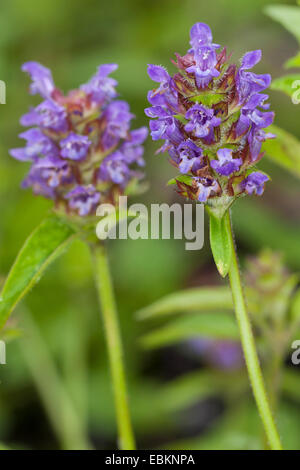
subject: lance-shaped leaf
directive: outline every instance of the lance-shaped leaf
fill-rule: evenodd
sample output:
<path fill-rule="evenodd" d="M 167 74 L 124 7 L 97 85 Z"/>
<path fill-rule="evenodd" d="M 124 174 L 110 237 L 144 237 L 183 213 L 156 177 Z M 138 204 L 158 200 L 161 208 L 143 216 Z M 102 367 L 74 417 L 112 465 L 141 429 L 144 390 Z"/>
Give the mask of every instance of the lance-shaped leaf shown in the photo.
<path fill-rule="evenodd" d="M 227 216 L 225 215 L 222 217 L 216 217 L 214 214 L 210 213 L 210 243 L 212 252 L 217 268 L 219 272 L 222 277 L 226 277 L 228 273 L 230 267 L 232 256 L 232 252 L 230 234 L 230 230 L 228 226 L 230 222 Z"/>
<path fill-rule="evenodd" d="M 282 5 L 270 5 L 265 8 L 266 14 L 276 21 L 283 25 L 289 32 L 295 36 L 300 44 L 300 9 L 298 6 Z"/>
<path fill-rule="evenodd" d="M 289 171 L 294 175 L 300 178 L 300 141 L 292 135 L 286 131 L 273 125 L 268 128 L 268 132 L 276 134 L 276 139 L 271 139 L 263 143 L 263 147 L 262 150 L 266 152 L 267 156 L 273 161 L 284 168 Z"/>
<path fill-rule="evenodd" d="M 239 340 L 239 333 L 237 325 L 233 316 L 228 313 L 212 312 L 207 313 L 195 314 L 188 316 L 183 316 L 175 319 L 147 334 L 141 339 L 141 344 L 146 348 L 154 348 L 167 346 L 190 339 L 202 337 L 206 338 L 222 340 Z"/>
<path fill-rule="evenodd" d="M 0 329 L 4 326 L 11 312 L 17 304 L 38 281 L 49 264 L 60 254 L 66 246 L 77 234 L 76 230 L 65 221 L 55 215 L 51 215 L 42 222 L 26 241 L 18 255 L 5 282 L 1 295 L 0 304 Z"/>
<path fill-rule="evenodd" d="M 232 297 L 229 287 L 202 287 L 200 288 L 194 288 L 181 291 L 170 294 L 137 312 L 137 318 L 141 320 L 154 318 L 176 314 L 182 312 L 196 311 L 223 310 L 233 310 Z"/>
<path fill-rule="evenodd" d="M 290 97 L 292 97 L 292 101 L 294 105 L 299 103 L 299 98 L 300 92 L 299 94 L 300 82 L 300 75 L 299 73 L 297 74 L 292 74 L 283 76 L 274 80 L 273 81 L 271 85 L 271 89 L 278 91 L 280 91 L 286 94 Z"/>

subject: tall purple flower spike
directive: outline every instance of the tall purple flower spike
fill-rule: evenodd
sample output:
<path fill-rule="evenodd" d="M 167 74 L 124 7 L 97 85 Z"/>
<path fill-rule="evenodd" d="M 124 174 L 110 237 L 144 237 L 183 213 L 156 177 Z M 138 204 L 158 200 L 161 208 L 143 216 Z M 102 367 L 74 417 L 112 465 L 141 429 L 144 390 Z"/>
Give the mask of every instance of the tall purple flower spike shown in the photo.
<path fill-rule="evenodd" d="M 239 67 L 229 63 L 226 50 L 213 42 L 213 36 L 209 26 L 199 22 L 192 26 L 190 33 L 190 47 L 184 56 L 176 55 L 177 61 L 173 61 L 178 71 L 172 77 L 163 66 L 148 65 L 148 73 L 150 78 L 159 85 L 148 93 L 148 100 L 151 106 L 144 110 L 149 119 L 152 140 L 163 140 L 163 146 L 157 151 L 168 151 L 172 164 L 178 168 L 180 174 L 176 179 L 178 192 L 184 196 L 207 204 L 216 208 L 222 206 L 221 200 L 229 207 L 234 200 L 243 193 L 261 195 L 268 177 L 254 171 L 253 167 L 262 157 L 262 144 L 265 140 L 276 137 L 272 133 L 264 131 L 274 121 L 274 113 L 269 111 L 268 96 L 263 92 L 270 85 L 271 79 L 269 74 L 258 75 L 251 70 L 261 59 L 261 50 L 249 52 L 244 55 Z"/>
<path fill-rule="evenodd" d="M 144 150 L 143 145 L 149 131 L 144 127 L 134 130 L 130 130 L 130 123 L 133 116 L 130 112 L 128 102 L 113 99 L 117 97 L 116 87 L 117 81 L 108 76 L 118 68 L 116 64 L 102 64 L 89 82 L 65 96 L 55 87 L 50 70 L 35 62 L 29 62 L 23 65 L 22 70 L 28 73 L 31 77 L 30 93 L 34 94 L 39 93 L 44 100 L 35 108 L 31 108 L 21 119 L 21 125 L 31 128 L 19 135 L 26 141 L 25 147 L 13 149 L 9 152 L 16 159 L 22 161 L 30 161 L 32 166 L 22 185 L 25 188 L 31 187 L 34 193 L 54 200 L 56 208 L 81 217 L 95 215 L 96 207 L 100 200 L 112 202 L 123 192 L 133 179 L 138 180 L 144 176 L 138 169 L 144 165 L 143 154 Z"/>

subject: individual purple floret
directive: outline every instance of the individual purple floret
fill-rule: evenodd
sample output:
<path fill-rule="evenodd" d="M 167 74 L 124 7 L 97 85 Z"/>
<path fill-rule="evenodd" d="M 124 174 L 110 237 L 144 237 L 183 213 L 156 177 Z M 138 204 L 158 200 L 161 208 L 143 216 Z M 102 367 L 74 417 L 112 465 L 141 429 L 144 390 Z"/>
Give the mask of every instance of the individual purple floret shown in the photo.
<path fill-rule="evenodd" d="M 138 169 L 144 165 L 143 154 L 143 145 L 148 133 L 145 127 L 131 131 L 130 124 L 132 116 L 127 102 L 113 99 L 118 95 L 115 88 L 117 82 L 108 75 L 117 69 L 117 64 L 108 64 L 100 66 L 89 82 L 65 96 L 55 87 L 50 70 L 35 62 L 30 62 L 23 65 L 23 70 L 29 73 L 33 81 L 30 88 L 31 94 L 40 93 L 44 100 L 21 118 L 21 125 L 32 127 L 19 135 L 27 142 L 24 147 L 10 150 L 11 155 L 18 160 L 31 162 L 31 168 L 23 183 L 23 188 L 31 187 L 34 193 L 54 200 L 55 208 L 70 215 L 89 216 L 96 216 L 96 207 L 99 201 L 117 203 L 118 195 L 124 192 L 128 184 L 141 179 L 143 175 Z"/>
<path fill-rule="evenodd" d="M 276 137 L 272 133 L 264 130 L 270 126 L 274 119 L 274 113 L 269 110 L 268 95 L 262 92 L 270 85 L 271 79 L 269 74 L 258 75 L 251 70 L 261 59 L 261 50 L 246 52 L 241 61 L 241 65 L 230 64 L 226 49 L 214 43 L 210 26 L 200 22 L 192 26 L 190 33 L 190 47 L 184 56 L 175 53 L 177 72 L 171 76 L 163 66 L 148 65 L 148 74 L 153 81 L 159 84 L 157 88 L 148 92 L 148 100 L 153 107 L 145 108 L 145 113 L 150 119 L 150 129 L 152 140 L 164 140 L 159 151 L 168 151 L 173 165 L 177 167 L 180 174 L 175 178 L 178 192 L 185 197 L 207 203 L 220 217 L 242 192 L 261 194 L 267 179 L 263 179 L 261 185 L 252 191 L 249 185 L 240 181 L 247 181 L 251 167 L 263 157 L 262 144 L 265 140 Z"/>
<path fill-rule="evenodd" d="M 195 171 L 203 166 L 203 158 L 202 160 L 203 153 L 202 149 L 197 146 L 192 140 L 188 139 L 189 140 L 184 141 L 178 146 L 179 162 L 178 168 L 182 174 L 187 173 L 193 169 Z"/>
<path fill-rule="evenodd" d="M 206 108 L 202 105 L 196 105 L 192 106 L 186 113 L 185 118 L 190 121 L 184 127 L 185 131 L 194 135 L 199 138 L 207 137 L 212 132 L 214 127 L 219 126 L 221 122 L 220 118 L 215 117 L 213 109 Z"/>
<path fill-rule="evenodd" d="M 176 110 L 178 103 L 178 95 L 172 80 L 170 76 L 164 67 L 155 65 L 148 65 L 148 74 L 151 79 L 156 82 L 160 83 L 160 86 L 154 91 L 149 91 L 148 98 L 149 102 L 153 105 L 162 105 L 167 103 L 171 107 Z"/>
<path fill-rule="evenodd" d="M 108 76 L 118 68 L 118 64 L 106 64 L 98 67 L 97 73 L 94 75 L 88 83 L 81 86 L 80 89 L 84 91 L 88 95 L 90 100 L 98 104 L 102 104 L 116 97 L 117 93 L 115 87 L 117 86 L 118 82 L 114 79 Z"/>
<path fill-rule="evenodd" d="M 51 98 L 53 92 L 55 88 L 51 72 L 49 69 L 36 62 L 28 62 L 23 64 L 22 71 L 27 72 L 30 76 L 32 80 L 32 84 L 30 86 L 30 93 L 34 95 L 35 94 L 39 94 L 46 99 Z"/>
<path fill-rule="evenodd" d="M 212 193 L 216 193 L 220 190 L 219 185 L 217 181 L 213 179 L 209 178 L 201 177 L 196 177 L 198 178 L 194 178 L 194 183 L 196 184 L 197 188 L 197 197 L 198 201 L 203 203 L 206 202 L 211 195 Z"/>
<path fill-rule="evenodd" d="M 43 156 L 49 156 L 47 155 L 57 156 L 59 152 L 56 144 L 39 129 L 37 128 L 32 128 L 20 134 L 19 133 L 19 137 L 26 140 L 26 147 L 13 149 L 9 150 L 11 155 L 18 160 L 23 161 L 31 161 L 38 157 Z"/>
<path fill-rule="evenodd" d="M 105 111 L 106 128 L 105 129 L 102 137 L 103 147 L 105 150 L 109 149 L 113 147 L 119 143 L 120 139 L 126 139 L 130 128 L 130 121 L 134 116 L 129 110 L 129 105 L 124 101 L 118 101 L 110 102 Z"/>
<path fill-rule="evenodd" d="M 245 190 L 247 194 L 253 194 L 262 195 L 264 190 L 264 185 L 269 179 L 269 177 L 263 173 L 259 172 L 253 172 L 242 181 L 241 186 L 242 190 Z"/>
<path fill-rule="evenodd" d="M 126 181 L 130 175 L 130 171 L 128 165 L 124 159 L 123 155 L 120 151 L 116 151 L 104 159 L 104 160 L 101 164 L 99 171 L 99 179 L 103 181 L 111 181 L 116 184 L 123 185 Z"/>
<path fill-rule="evenodd" d="M 77 186 L 72 190 L 65 195 L 65 198 L 69 200 L 69 207 L 75 211 L 78 212 L 79 216 L 85 216 L 95 211 L 98 204 L 100 200 L 100 193 L 96 191 L 96 189 L 92 184 L 87 186 Z"/>
<path fill-rule="evenodd" d="M 261 92 L 270 86 L 271 80 L 271 76 L 267 74 L 258 75 L 252 72 L 247 71 L 254 67 L 261 59 L 261 55 L 262 55 L 260 50 L 250 52 L 246 53 L 242 59 L 242 63 L 237 73 L 236 82 L 239 98 L 240 103 L 244 103 L 246 99 L 250 98 L 252 94 Z"/>
<path fill-rule="evenodd" d="M 24 126 L 38 126 L 42 128 L 58 132 L 65 133 L 68 129 L 67 114 L 65 108 L 53 100 L 47 99 L 49 100 L 44 101 L 34 109 L 31 109 L 29 113 L 25 114 L 21 119 L 21 124 Z"/>
<path fill-rule="evenodd" d="M 60 144 L 61 150 L 61 157 L 72 160 L 76 160 L 79 161 L 85 159 L 88 152 L 90 146 L 92 142 L 88 138 L 87 136 L 80 135 L 73 132 L 69 132 L 71 133 L 65 139 L 61 140 Z"/>
<path fill-rule="evenodd" d="M 219 174 L 225 176 L 231 176 L 234 172 L 238 172 L 243 162 L 241 158 L 232 158 L 232 149 L 219 149 L 217 152 L 218 160 L 211 160 L 211 167 Z"/>

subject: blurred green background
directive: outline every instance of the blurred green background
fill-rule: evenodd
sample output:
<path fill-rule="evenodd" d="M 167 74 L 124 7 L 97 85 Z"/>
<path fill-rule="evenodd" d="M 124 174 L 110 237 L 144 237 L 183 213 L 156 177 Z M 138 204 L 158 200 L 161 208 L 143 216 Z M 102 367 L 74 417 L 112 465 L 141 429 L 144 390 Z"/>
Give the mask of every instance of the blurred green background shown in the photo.
<path fill-rule="evenodd" d="M 21 132 L 19 118 L 35 100 L 28 93 L 29 80 L 20 70 L 22 62 L 35 59 L 51 69 L 57 86 L 65 91 L 87 81 L 100 63 L 117 62 L 120 67 L 114 76 L 118 79 L 120 96 L 128 101 L 136 118 L 133 126 L 148 125 L 143 109 L 147 106 L 146 95 L 152 84 L 146 73 L 146 63 L 162 64 L 172 70 L 173 52 L 184 53 L 188 47 L 189 29 L 197 21 L 207 22 L 213 30 L 215 42 L 226 45 L 236 61 L 246 51 L 262 48 L 263 59 L 257 68 L 257 72 L 270 72 L 274 78 L 283 75 L 282 64 L 299 50 L 295 39 L 263 13 L 263 8 L 270 3 L 295 4 L 291 1 L 257 0 L 184 0 L 121 1 L 79 0 L 2 0 L 0 22 L 0 78 L 7 83 L 7 104 L 1 106 L 0 145 L 0 276 L 5 277 L 25 238 L 42 219 L 52 204 L 19 188 L 28 166 L 11 159 L 7 150 L 20 145 L 17 135 Z M 180 347 L 152 352 L 143 351 L 138 340 L 146 327 L 135 321 L 134 312 L 165 294 L 188 286 L 211 285 L 219 283 L 206 238 L 205 247 L 201 252 L 184 251 L 184 241 L 171 240 L 117 241 L 110 242 L 110 255 L 126 353 L 126 363 L 130 386 L 133 417 L 140 447 L 166 446 L 168 442 L 187 437 L 194 438 L 223 415 L 223 405 L 217 400 L 207 400 L 192 409 L 177 410 L 171 406 L 163 393 L 165 385 L 182 374 L 203 365 L 198 357 L 187 357 Z M 14 315 L 13 322 L 22 327 L 24 336 L 37 358 L 42 353 L 31 339 L 23 319 L 25 310 L 30 312 L 70 395 L 95 447 L 110 448 L 114 447 L 116 430 L 104 339 L 93 283 L 88 250 L 77 241 L 66 254 L 53 265 Z M 283 170 L 266 161 L 260 166 L 272 175 L 273 181 L 268 187 L 263 198 L 249 198 L 236 204 L 233 216 L 241 258 L 267 246 L 283 253 L 288 267 L 296 271 L 300 268 L 299 226 L 300 188 L 299 182 Z M 58 437 L 46 414 L 20 340 L 16 339 L 7 345 L 7 365 L 0 367 L 0 441 L 18 448 L 59 448 Z M 138 199 L 147 203 L 179 201 L 174 190 L 165 184 L 174 173 L 165 156 L 154 156 L 157 145 L 148 138 L 145 153 L 150 190 Z M 299 109 L 284 95 L 270 91 L 271 106 L 276 112 L 276 123 L 300 138 Z M 53 383 L 49 379 L 49 394 Z"/>

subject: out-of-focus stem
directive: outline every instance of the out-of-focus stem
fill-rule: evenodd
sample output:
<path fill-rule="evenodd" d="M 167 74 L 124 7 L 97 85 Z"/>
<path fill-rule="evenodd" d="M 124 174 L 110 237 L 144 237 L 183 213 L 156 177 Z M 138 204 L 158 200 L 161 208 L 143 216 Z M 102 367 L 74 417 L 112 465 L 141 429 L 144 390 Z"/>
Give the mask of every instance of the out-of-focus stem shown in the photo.
<path fill-rule="evenodd" d="M 45 409 L 56 435 L 57 435 L 62 449 L 71 450 L 85 450 L 91 448 L 71 399 L 62 380 L 59 375 L 46 343 L 43 338 L 37 325 L 28 311 L 24 311 L 23 316 L 25 321 L 26 331 L 26 337 L 20 341 L 21 352 L 27 366 L 30 371 Z"/>

